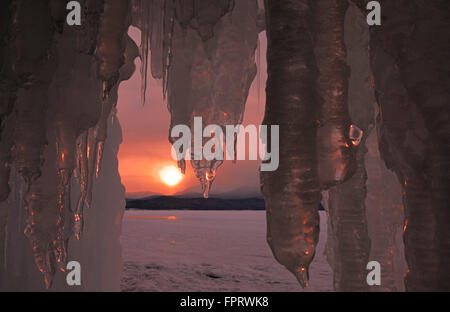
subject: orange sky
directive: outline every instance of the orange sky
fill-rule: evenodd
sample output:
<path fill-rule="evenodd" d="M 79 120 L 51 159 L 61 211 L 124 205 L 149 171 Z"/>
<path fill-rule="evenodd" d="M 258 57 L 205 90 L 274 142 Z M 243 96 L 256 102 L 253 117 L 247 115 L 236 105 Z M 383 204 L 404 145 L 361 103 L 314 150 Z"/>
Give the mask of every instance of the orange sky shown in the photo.
<path fill-rule="evenodd" d="M 123 131 L 123 142 L 120 147 L 119 154 L 119 171 L 128 195 L 135 193 L 139 195 L 155 193 L 159 194 L 170 195 L 182 192 L 201 192 L 201 187 L 188 162 L 186 174 L 178 185 L 171 187 L 162 182 L 159 176 L 159 172 L 164 166 L 177 164 L 171 157 L 168 139 L 170 115 L 163 100 L 161 81 L 149 79 L 147 94 L 147 103 L 143 108 L 140 104 L 140 60 L 136 59 L 137 70 L 130 80 L 122 82 L 119 88 L 118 115 Z M 259 188 L 259 161 L 237 161 L 236 165 L 230 161 L 225 161 L 223 165 L 218 169 L 211 193 L 216 194 L 239 189 L 248 189 L 255 190 Z M 266 46 L 265 34 L 260 34 L 260 40 L 261 48 L 260 101 L 258 106 L 258 97 L 257 78 L 255 78 L 249 94 L 244 117 L 243 125 L 252 124 L 259 125 L 263 118 L 265 102 L 266 60 L 265 54 Z M 129 34 L 139 44 L 139 31 L 133 28 Z"/>

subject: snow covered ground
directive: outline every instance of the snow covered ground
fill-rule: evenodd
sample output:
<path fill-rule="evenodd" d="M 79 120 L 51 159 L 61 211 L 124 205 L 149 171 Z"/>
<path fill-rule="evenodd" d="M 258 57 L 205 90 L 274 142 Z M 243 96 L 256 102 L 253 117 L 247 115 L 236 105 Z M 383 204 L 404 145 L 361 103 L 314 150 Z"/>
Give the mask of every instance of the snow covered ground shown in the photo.
<path fill-rule="evenodd" d="M 275 261 L 265 240 L 265 211 L 159 211 L 127 210 L 124 220 L 121 239 L 124 268 L 121 286 L 122 291 L 265 291 L 284 292 L 303 291 L 293 275 Z M 326 215 L 321 210 L 321 235 L 317 253 L 310 272 L 310 287 L 304 291 L 332 291 L 332 273 L 324 254 L 324 247 L 326 240 Z"/>

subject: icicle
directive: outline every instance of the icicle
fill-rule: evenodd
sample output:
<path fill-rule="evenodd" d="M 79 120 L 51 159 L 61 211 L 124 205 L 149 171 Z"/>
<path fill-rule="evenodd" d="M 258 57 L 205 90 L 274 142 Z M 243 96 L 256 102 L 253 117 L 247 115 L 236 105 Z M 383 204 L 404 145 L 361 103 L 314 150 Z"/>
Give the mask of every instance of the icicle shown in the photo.
<path fill-rule="evenodd" d="M 387 167 L 394 171 L 402 188 L 404 209 L 407 225 L 403 237 L 405 256 L 409 268 L 404 280 L 406 291 L 418 292 L 443 291 L 450 291 L 450 252 L 450 245 L 449 180 L 448 143 L 449 139 L 448 104 L 450 78 L 448 74 L 450 66 L 449 51 L 449 31 L 450 27 L 449 12 L 437 3 L 417 1 L 403 1 L 400 7 L 398 2 L 383 1 L 383 16 L 391 22 L 383 24 L 383 28 L 376 31 L 371 27 L 371 47 L 370 52 L 375 90 L 380 108 L 377 120 L 379 149 L 380 155 Z"/>
<path fill-rule="evenodd" d="M 72 170 L 70 169 L 60 169 L 57 174 L 58 178 L 57 197 L 58 218 L 56 226 L 57 226 L 56 237 L 53 242 L 53 246 L 58 267 L 63 271 L 64 271 L 67 258 L 67 252 L 66 248 L 67 242 L 64 236 L 64 228 L 66 207 L 70 207 L 70 181 Z"/>
<path fill-rule="evenodd" d="M 238 136 L 236 133 L 234 136 L 233 144 L 234 148 L 233 163 L 235 164 L 237 161 L 237 142 Z"/>
<path fill-rule="evenodd" d="M 170 1 L 160 0 L 153 0 L 151 7 L 151 22 L 152 24 L 150 37 L 151 55 L 151 71 L 153 78 L 158 79 L 163 78 L 164 72 L 164 66 L 165 62 L 164 57 L 164 50 L 165 48 L 163 40 L 164 40 L 165 22 L 165 11 L 166 1 L 168 6 Z M 170 42 L 166 43 L 170 45 Z M 169 26 L 169 31 L 171 28 Z"/>
<path fill-rule="evenodd" d="M 81 192 L 74 215 L 74 224 L 73 231 L 75 236 L 79 239 L 83 230 L 84 208 L 91 208 L 93 187 L 95 180 L 99 178 L 101 171 L 101 167 L 105 142 L 107 137 L 107 124 L 109 120 L 114 120 L 114 116 L 116 112 L 116 108 L 118 84 L 122 81 L 130 78 L 135 70 L 134 59 L 139 56 L 139 51 L 136 45 L 132 39 L 125 35 L 125 48 L 123 53 L 124 63 L 119 70 L 119 77 L 115 86 L 108 93 L 108 97 L 102 100 L 100 116 L 97 124 L 80 135 L 77 141 L 77 170 L 79 177 Z"/>
<path fill-rule="evenodd" d="M 268 73 L 266 110 L 263 125 L 280 125 L 280 161 L 279 168 L 274 171 L 264 171 L 260 173 L 261 189 L 266 203 L 267 225 L 267 241 L 276 260 L 287 268 L 295 276 L 302 287 L 308 287 L 308 271 L 315 254 L 319 236 L 319 220 L 318 208 L 321 197 L 318 173 L 317 174 L 316 127 L 314 123 L 317 106 L 315 91 L 315 84 L 317 77 L 317 68 L 314 59 L 314 43 L 310 35 L 314 29 L 311 2 L 306 0 L 286 1 L 266 0 L 268 38 Z M 297 18 L 287 21 L 285 15 L 295 14 Z"/>
<path fill-rule="evenodd" d="M 120 75 L 119 72 L 120 68 L 124 63 L 124 54 L 125 46 L 124 39 L 129 26 L 129 8 L 130 2 L 127 0 L 105 0 L 103 12 L 101 16 L 97 40 L 97 47 L 95 54 L 98 61 L 98 73 L 99 77 L 103 83 L 103 100 L 107 100 L 109 93 L 117 83 Z"/>
<path fill-rule="evenodd" d="M 185 159 L 182 159 L 178 161 L 177 164 L 179 168 L 180 169 L 182 174 L 185 174 L 186 172 L 186 163 Z"/>
<path fill-rule="evenodd" d="M 103 115 L 98 123 L 94 128 L 93 133 L 92 143 L 94 146 L 94 160 L 93 158 L 94 166 L 94 175 L 97 180 L 100 174 L 101 168 L 101 163 L 103 155 L 104 141 L 105 143 L 106 137 L 107 127 L 106 123 L 106 119 Z"/>
<path fill-rule="evenodd" d="M 53 39 L 55 27 L 51 14 L 50 2 L 47 0 L 37 2 L 29 0 L 22 4 L 17 12 L 14 23 L 20 26 L 20 31 L 14 39 L 16 49 L 12 67 L 16 76 L 20 78 L 21 83 L 15 107 L 16 117 L 16 124 L 13 137 L 14 141 L 13 152 L 15 167 L 24 181 L 24 186 L 21 203 L 28 214 L 25 231 L 31 245 L 36 264 L 44 276 L 46 287 L 50 287 L 53 275 L 56 267 L 54 255 L 53 237 L 49 237 L 48 233 L 56 233 L 56 220 L 54 215 L 48 216 L 47 201 L 42 185 L 38 180 L 42 173 L 41 169 L 43 162 L 43 151 L 46 144 L 46 113 L 48 105 L 48 89 L 54 74 L 56 65 L 54 54 L 55 43 Z M 30 16 L 39 16 L 39 18 L 30 18 Z"/>
<path fill-rule="evenodd" d="M 103 101 L 102 106 L 102 112 L 99 120 L 97 124 L 93 127 L 88 130 L 87 135 L 87 146 L 86 151 L 88 183 L 87 184 L 87 206 L 89 207 L 91 203 L 92 197 L 92 190 L 95 179 L 98 179 L 101 171 L 101 165 L 103 154 L 104 143 L 107 137 L 107 122 L 109 118 L 112 108 L 113 100 L 111 97 L 109 100 Z"/>
<path fill-rule="evenodd" d="M 175 7 L 173 7 L 173 3 L 170 1 L 166 1 L 164 5 L 163 13 L 164 11 L 163 29 L 162 46 L 163 52 L 162 56 L 163 60 L 162 75 L 163 73 L 163 95 L 165 99 L 167 92 L 169 80 L 169 72 L 171 64 L 172 53 L 172 42 L 173 38 L 174 26 Z M 152 48 L 154 45 L 152 42 Z"/>
<path fill-rule="evenodd" d="M 96 166 L 95 175 L 98 180 L 101 168 L 101 163 L 103 155 L 104 141 L 100 141 L 98 142 L 97 143 L 97 149 L 96 162 Z"/>
<path fill-rule="evenodd" d="M 314 51 L 319 71 L 319 78 L 317 84 L 317 90 L 320 108 L 319 113 L 322 125 L 317 129 L 317 145 L 319 160 L 319 177 L 322 188 L 327 188 L 342 182 L 351 177 L 355 170 L 355 151 L 350 143 L 348 128 L 351 123 L 347 105 L 349 69 L 347 64 L 344 37 L 344 19 L 349 3 L 345 0 L 336 1 L 332 0 L 319 0 L 314 18 L 315 27 L 317 32 L 315 39 L 315 47 Z M 323 14 L 326 10 L 330 14 Z"/>
<path fill-rule="evenodd" d="M 258 98 L 257 107 L 257 113 L 259 117 L 260 111 L 260 105 L 261 89 L 261 70 L 262 72 L 261 65 L 261 49 L 260 44 L 261 46 L 260 40 L 258 35 L 257 46 L 257 50 L 256 54 L 257 60 L 257 100 Z"/>
<path fill-rule="evenodd" d="M 403 233 L 403 225 L 404 215 L 403 210 L 401 186 L 393 172 L 387 169 L 383 161 L 380 156 L 378 139 L 375 127 L 368 134 L 365 145 L 368 151 L 366 156 L 365 163 L 367 178 L 366 186 L 368 195 L 366 199 L 368 227 L 369 231 L 371 251 L 370 259 L 376 259 L 380 263 L 383 269 L 381 273 L 382 285 L 374 290 L 383 291 L 404 291 L 403 273 L 406 268 L 406 263 L 404 257 L 404 249 L 402 237 Z"/>
<path fill-rule="evenodd" d="M 11 62 L 11 55 L 16 55 L 16 50 L 13 43 L 19 29 L 17 22 L 17 5 L 12 0 L 2 1 L 0 29 L 0 35 L 2 39 L 0 46 L 0 135 L 1 139 L 0 162 L 0 202 L 6 199 L 9 194 L 9 186 L 7 185 L 9 177 L 9 169 L 5 164 L 10 162 L 7 159 L 11 158 L 11 150 L 13 129 L 9 130 L 10 134 L 6 138 L 3 134 L 5 123 L 12 112 L 16 99 L 16 94 L 18 86 L 18 82 L 14 73 L 14 62 Z M 10 143 L 4 144 L 5 139 Z"/>
<path fill-rule="evenodd" d="M 106 127 L 104 129 L 102 120 L 100 120 L 98 124 L 83 133 L 78 137 L 76 145 L 77 153 L 77 174 L 79 175 L 78 180 L 80 184 L 80 195 L 78 199 L 76 208 L 73 212 L 73 235 L 79 240 L 83 231 L 84 225 L 84 209 L 91 207 L 93 192 L 93 186 L 100 173 L 101 167 L 101 163 L 103 154 L 104 140 L 106 140 Z"/>
<path fill-rule="evenodd" d="M 84 214 L 83 211 L 87 201 L 88 186 L 90 185 L 88 170 L 88 130 L 78 137 L 76 145 L 77 147 L 77 165 L 78 179 L 80 186 L 80 195 L 78 199 L 75 211 L 73 211 L 74 215 L 73 233 L 79 241 L 83 228 L 83 218 Z"/>
<path fill-rule="evenodd" d="M 55 254 L 56 264 L 61 268 L 59 269 L 64 270 L 67 258 L 67 253 L 66 248 L 67 240 L 64 236 L 65 215 L 66 211 L 71 211 L 70 203 L 71 179 L 75 163 L 74 152 L 75 139 L 72 126 L 68 120 L 64 120 L 56 123 L 56 160 L 57 178 L 58 182 L 57 187 L 57 202 L 56 200 L 57 210 L 56 237 L 53 242 L 53 246 Z"/>
<path fill-rule="evenodd" d="M 98 145 L 95 127 L 88 129 L 86 156 L 88 166 L 87 167 L 87 187 L 86 204 L 89 209 L 92 201 L 92 192 L 95 179 L 95 175 L 97 171 L 97 160 L 98 150 L 97 152 Z"/>
<path fill-rule="evenodd" d="M 141 67 L 141 103 L 143 107 L 145 104 L 147 87 L 148 75 L 149 45 L 151 39 L 152 29 L 152 21 L 150 20 L 151 8 L 150 3 L 153 3 L 153 1 L 142 1 L 140 9 L 141 19 L 141 43 L 140 47 Z"/>
<path fill-rule="evenodd" d="M 196 176 L 199 180 L 201 184 L 202 188 L 203 196 L 204 198 L 208 198 L 211 190 L 212 184 L 215 180 L 217 169 L 224 161 L 218 161 L 198 160 L 194 160 L 194 157 L 192 156 L 191 164 L 195 172 Z"/>
<path fill-rule="evenodd" d="M 250 87 L 256 75 L 255 55 L 258 37 L 257 22 L 257 8 L 256 1 L 242 1 L 204 2 L 195 5 L 191 2 L 166 1 L 164 12 L 164 56 L 163 93 L 167 97 L 169 110 L 171 114 L 171 127 L 178 124 L 191 124 L 192 119 L 197 116 L 202 117 L 206 125 L 216 124 L 222 127 L 226 125 L 237 125 L 242 123 L 245 105 Z M 202 186 L 204 197 L 208 196 L 218 168 L 223 161 L 212 162 L 191 160 L 191 164 Z M 185 164 L 181 161 L 178 166 L 183 170 Z"/>
<path fill-rule="evenodd" d="M 3 212 L 0 212 L 0 272 L 3 274 L 7 271 L 8 267 L 7 259 L 8 253 L 8 217 L 7 213 Z"/>
<path fill-rule="evenodd" d="M 95 178 L 98 178 L 101 170 L 101 159 L 102 161 L 104 143 L 107 137 L 107 121 L 111 113 L 113 102 L 113 98 L 109 98 L 102 102 L 101 115 L 99 120 L 97 124 L 93 129 L 93 134 L 92 143 L 95 147 L 94 146 L 95 156 Z"/>
<path fill-rule="evenodd" d="M 10 187 L 9 183 L 10 177 L 10 171 L 13 159 L 12 160 L 11 149 L 13 145 L 13 136 L 15 124 L 15 116 L 10 116 L 3 124 L 3 129 L 1 133 L 0 148 L 0 202 L 5 200 L 8 198 L 10 191 Z"/>
<path fill-rule="evenodd" d="M 363 31 L 368 29 L 365 17 L 355 15 L 355 8 L 351 7 L 347 11 L 345 17 L 344 32 L 346 60 L 351 69 L 348 85 L 348 98 L 347 102 L 349 115 L 364 131 L 352 124 L 346 129 L 342 128 L 335 138 L 342 138 L 344 134 L 350 138 L 348 142 L 339 142 L 349 149 L 361 145 L 356 151 L 355 158 L 355 173 L 344 182 L 330 188 L 323 202 L 327 208 L 328 224 L 327 258 L 333 270 L 333 283 L 335 291 L 369 291 L 366 279 L 367 273 L 366 266 L 370 259 L 379 259 L 378 257 L 369 258 L 371 247 L 368 229 L 368 220 L 366 213 L 371 195 L 367 195 L 367 182 L 366 159 L 367 155 L 366 138 L 362 134 L 368 134 L 373 122 L 373 93 L 368 84 L 369 67 L 368 58 L 364 52 L 368 44 L 368 33 Z M 342 117 L 347 109 L 342 103 L 343 94 L 336 98 L 335 108 L 343 107 L 336 115 Z M 340 39 L 342 29 L 341 20 L 343 16 L 339 15 L 339 19 Z M 324 1 L 320 5 L 335 5 L 332 1 Z M 322 62 L 326 61 L 325 49 L 321 54 Z M 346 75 L 338 71 L 341 81 Z M 340 162 L 343 158 L 336 158 L 330 160 Z M 321 71 L 326 74 L 326 69 Z M 334 125 L 338 123 L 331 121 Z"/>
<path fill-rule="evenodd" d="M 42 228 L 45 224 L 42 223 L 49 220 L 42 220 L 41 211 L 45 210 L 45 207 L 47 203 L 45 196 L 40 192 L 32 192 L 25 186 L 27 188 L 23 193 L 29 194 L 24 197 L 24 207 L 28 214 L 26 225 L 24 232 L 25 236 L 29 239 L 33 253 L 35 262 L 38 269 L 44 276 L 44 282 L 47 289 L 51 286 L 54 274 L 56 270 L 53 248 L 53 242 L 49 240 Z"/>

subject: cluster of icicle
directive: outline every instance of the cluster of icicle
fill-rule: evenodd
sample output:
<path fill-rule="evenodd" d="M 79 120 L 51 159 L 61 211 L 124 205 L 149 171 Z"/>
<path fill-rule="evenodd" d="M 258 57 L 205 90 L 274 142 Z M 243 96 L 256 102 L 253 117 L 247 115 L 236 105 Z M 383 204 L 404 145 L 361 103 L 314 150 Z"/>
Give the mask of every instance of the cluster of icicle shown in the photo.
<path fill-rule="evenodd" d="M 248 91 L 256 73 L 255 54 L 258 33 L 261 29 L 262 4 L 255 1 L 236 1 L 114 0 L 80 0 L 83 14 L 81 26 L 67 26 L 67 1 L 53 1 L 7 0 L 2 3 L 2 39 L 0 50 L 1 71 L 0 80 L 1 129 L 0 174 L 0 194 L 2 200 L 8 199 L 10 171 L 17 172 L 23 181 L 21 190 L 22 204 L 27 213 L 25 233 L 30 242 L 38 269 L 42 272 L 47 289 L 51 286 L 56 269 L 65 270 L 70 236 L 80 239 L 83 231 L 83 211 L 91 205 L 95 178 L 99 176 L 104 143 L 107 135 L 107 120 L 115 111 L 118 83 L 131 77 L 134 70 L 133 60 L 140 54 L 142 61 L 142 105 L 145 101 L 150 48 L 151 52 L 151 70 L 153 77 L 163 79 L 163 89 L 172 116 L 171 127 L 177 124 L 190 124 L 195 116 L 202 116 L 205 123 L 223 125 L 241 123 Z M 220 162 L 191 161 L 207 197 Z M 142 30 L 142 43 L 139 49 L 126 34 L 131 23 Z M 45 146 L 54 146 L 54 154 L 44 154 Z M 75 205 L 70 205 L 73 194 L 78 197 Z M 185 162 L 180 161 L 180 168 L 185 172 Z M 55 170 L 47 170 L 45 166 L 55 166 Z M 79 187 L 73 188 L 74 181 Z"/>
<path fill-rule="evenodd" d="M 268 0 L 266 4 L 266 22 L 268 42 L 268 71 L 266 112 L 263 123 L 269 125 L 280 125 L 280 164 L 278 170 L 271 172 L 261 172 L 261 185 L 266 204 L 268 230 L 267 239 L 276 259 L 294 274 L 303 287 L 309 286 L 309 267 L 315 255 L 319 236 L 319 220 L 318 207 L 321 200 L 321 191 L 348 180 L 356 170 L 355 155 L 363 134 L 362 130 L 352 123 L 347 106 L 349 70 L 346 60 L 346 52 L 344 40 L 344 18 L 348 5 L 347 1 L 323 0 L 313 2 L 307 1 L 284 1 Z"/>
<path fill-rule="evenodd" d="M 377 125 L 380 155 L 387 167 L 394 172 L 401 188 L 405 215 L 402 221 L 405 256 L 408 268 L 405 274 L 405 290 L 410 291 L 450 291 L 450 244 L 449 175 L 449 162 L 448 145 L 450 132 L 449 119 L 450 60 L 449 56 L 450 46 L 450 3 L 446 1 L 399 0 L 395 1 L 380 0 L 383 20 L 381 27 L 370 27 L 370 60 L 379 115 L 377 119 Z M 353 0 L 365 15 L 368 0 Z"/>
<path fill-rule="evenodd" d="M 66 1 L 52 1 L 8 0 L 2 2 L 2 43 L 0 50 L 1 72 L 0 91 L 1 119 L 2 124 L 0 185 L 2 201 L 8 197 L 10 168 L 14 168 L 23 179 L 22 203 L 27 215 L 25 234 L 29 239 L 38 269 L 42 272 L 47 289 L 51 286 L 53 276 L 58 268 L 64 271 L 67 259 L 68 242 L 72 235 L 79 239 L 83 231 L 83 210 L 91 205 L 94 181 L 99 175 L 104 143 L 107 135 L 107 124 L 117 100 L 117 86 L 120 81 L 129 78 L 134 70 L 133 59 L 138 56 L 138 49 L 126 34 L 131 21 L 129 0 L 88 0 L 80 1 L 83 13 L 81 26 L 67 26 L 66 21 Z M 73 208 L 70 204 L 71 186 L 72 181 L 78 181 L 80 190 L 77 203 Z M 54 155 L 43 155 L 45 145 L 54 145 Z M 55 171 L 43 171 L 42 165 L 56 164 Z"/>
<path fill-rule="evenodd" d="M 163 80 L 163 90 L 171 116 L 170 130 L 181 123 L 193 127 L 194 117 L 202 117 L 203 124 L 236 125 L 241 123 L 250 86 L 256 74 L 255 54 L 258 33 L 266 26 L 268 41 L 268 67 L 267 100 L 264 125 L 280 125 L 280 164 L 277 171 L 261 173 L 262 192 L 266 201 L 268 242 L 276 259 L 295 275 L 302 286 L 308 285 L 309 267 L 315 255 L 319 233 L 318 207 L 322 191 L 329 189 L 328 212 L 330 219 L 329 259 L 333 267 L 335 290 L 365 290 L 364 267 L 370 255 L 380 257 L 383 267 L 394 272 L 397 230 L 402 216 L 402 204 L 390 194 L 383 197 L 383 203 L 374 203 L 372 194 L 384 192 L 376 175 L 380 172 L 396 187 L 389 169 L 394 171 L 403 189 L 405 254 L 409 267 L 406 290 L 450 290 L 449 261 L 448 154 L 444 147 L 448 142 L 448 48 L 449 11 L 443 3 L 414 0 L 381 1 L 386 18 L 382 27 L 371 28 L 371 40 L 353 33 L 346 42 L 344 27 L 346 12 L 363 21 L 353 8 L 348 12 L 348 0 L 266 0 L 264 9 L 261 1 L 153 0 L 82 0 L 82 26 L 71 27 L 66 24 L 66 0 L 2 0 L 0 6 L 0 200 L 8 199 L 10 191 L 10 171 L 21 177 L 21 203 L 27 214 L 25 233 L 29 239 L 38 269 L 43 273 L 46 286 L 50 287 L 56 270 L 65 268 L 69 238 L 82 236 L 84 209 L 91 205 L 95 178 L 99 176 L 108 119 L 115 111 L 118 84 L 134 73 L 133 59 L 140 54 L 142 61 L 142 104 L 146 102 L 147 70 L 150 66 L 153 77 Z M 191 160 L 192 165 L 207 197 L 221 161 Z M 379 114 L 376 120 L 379 145 L 374 136 L 374 107 L 348 90 L 360 89 L 367 99 L 369 81 L 375 91 Z M 141 48 L 137 47 L 126 34 L 131 23 L 142 30 Z M 358 56 L 367 52 L 369 44 L 372 78 L 367 64 L 358 63 Z M 376 235 L 380 223 L 383 234 L 369 241 L 370 231 Z M 354 0 L 365 13 L 366 0 Z M 387 282 L 386 289 L 398 289 L 393 280 Z M 70 205 L 70 195 L 78 196 L 75 207 Z M 180 160 L 179 166 L 184 173 L 187 164 Z M 73 180 L 79 183 L 79 193 L 74 189 Z M 366 220 L 365 208 L 371 218 Z"/>
<path fill-rule="evenodd" d="M 347 61 L 351 70 L 349 81 L 348 110 L 353 122 L 359 125 L 363 131 L 360 146 L 356 154 L 356 170 L 351 178 L 325 192 L 323 203 L 327 208 L 328 222 L 327 258 L 333 270 L 334 290 L 339 291 L 397 291 L 402 290 L 404 267 L 403 247 L 401 241 L 403 215 L 400 186 L 392 172 L 386 168 L 380 156 L 376 127 L 376 100 L 371 75 L 369 51 L 369 29 L 364 14 L 352 3 L 345 14 L 345 43 L 347 51 Z M 381 272 L 382 286 L 370 287 L 366 283 L 367 263 L 373 260 L 378 261 L 382 267 Z"/>
<path fill-rule="evenodd" d="M 450 270 L 446 264 L 450 258 L 450 215 L 448 207 L 448 153 L 443 146 L 448 146 L 448 98 L 450 62 L 448 56 L 449 44 L 449 5 L 441 1 L 400 0 L 396 1 L 380 0 L 382 7 L 382 26 L 368 28 L 365 17 L 368 0 L 354 0 L 362 14 L 346 0 L 266 0 L 268 47 L 268 72 L 266 112 L 264 124 L 280 124 L 280 165 L 276 172 L 261 172 L 262 191 L 266 201 L 269 243 L 277 260 L 295 274 L 302 285 L 307 285 L 309 266 L 316 250 L 319 228 L 317 208 L 323 190 L 328 190 L 329 241 L 328 256 L 334 272 L 334 288 L 343 291 L 368 290 L 366 266 L 369 260 L 378 260 L 382 266 L 382 286 L 370 290 L 402 290 L 399 277 L 404 263 L 399 236 L 403 233 L 405 256 L 408 267 L 405 277 L 405 289 L 415 291 L 450 290 Z M 399 201 L 400 189 L 403 200 Z"/>
<path fill-rule="evenodd" d="M 151 62 L 151 70 L 153 78 L 163 78 L 163 89 L 171 116 L 170 132 L 175 125 L 183 124 L 190 126 L 193 134 L 193 117 L 202 117 L 204 125 L 216 124 L 220 126 L 241 124 L 249 89 L 256 74 L 255 53 L 258 35 L 261 30 L 262 3 L 255 0 L 247 1 L 209 1 L 187 0 L 183 1 L 167 0 L 134 0 L 133 5 L 133 22 L 142 32 L 141 56 L 142 60 L 142 101 L 145 102 L 148 61 Z M 194 160 L 194 154 L 191 150 L 191 164 L 202 186 L 204 197 L 208 197 L 216 172 L 222 161 Z M 184 174 L 186 167 L 185 160 L 179 160 L 179 168 Z M 151 60 L 148 55 L 151 48 Z M 170 138 L 172 144 L 175 138 Z"/>

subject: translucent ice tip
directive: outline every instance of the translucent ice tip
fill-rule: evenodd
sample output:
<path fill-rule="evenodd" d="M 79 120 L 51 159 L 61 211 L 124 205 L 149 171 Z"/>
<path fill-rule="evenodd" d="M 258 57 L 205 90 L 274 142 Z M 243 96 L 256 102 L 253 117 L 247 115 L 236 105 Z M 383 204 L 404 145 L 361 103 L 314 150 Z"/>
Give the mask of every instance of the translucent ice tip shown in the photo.
<path fill-rule="evenodd" d="M 45 289 L 48 290 L 49 290 L 52 284 L 53 280 L 53 274 L 50 272 L 43 272 L 44 277 L 44 281 Z"/>
<path fill-rule="evenodd" d="M 203 196 L 205 199 L 209 198 L 209 194 L 211 187 L 212 181 L 206 179 L 203 183 L 202 188 L 203 186 Z"/>
<path fill-rule="evenodd" d="M 309 273 L 307 268 L 303 266 L 299 266 L 295 271 L 295 275 L 298 281 L 303 288 L 308 287 L 309 285 Z"/>
<path fill-rule="evenodd" d="M 352 124 L 349 129 L 349 137 L 353 145 L 354 146 L 358 146 L 360 143 L 363 135 L 363 131 L 358 127 L 357 126 Z"/>

